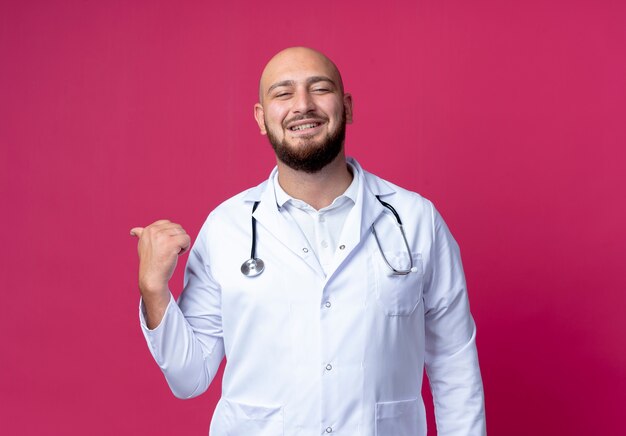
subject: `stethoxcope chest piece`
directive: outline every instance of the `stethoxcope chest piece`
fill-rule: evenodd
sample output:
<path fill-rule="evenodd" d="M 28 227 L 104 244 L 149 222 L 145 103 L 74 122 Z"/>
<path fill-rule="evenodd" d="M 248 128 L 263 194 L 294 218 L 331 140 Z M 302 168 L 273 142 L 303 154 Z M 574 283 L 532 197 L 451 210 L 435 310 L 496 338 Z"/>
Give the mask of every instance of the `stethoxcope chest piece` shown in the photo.
<path fill-rule="evenodd" d="M 242 274 L 248 277 L 252 277 L 256 276 L 260 274 L 264 271 L 264 263 L 261 259 L 255 258 L 251 258 L 242 263 L 241 270 Z"/>

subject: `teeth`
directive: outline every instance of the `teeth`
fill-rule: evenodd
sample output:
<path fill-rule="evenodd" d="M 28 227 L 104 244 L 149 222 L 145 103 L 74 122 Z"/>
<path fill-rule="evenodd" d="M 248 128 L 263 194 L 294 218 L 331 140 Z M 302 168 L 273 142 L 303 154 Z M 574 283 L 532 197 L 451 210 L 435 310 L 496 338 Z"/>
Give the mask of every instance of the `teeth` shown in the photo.
<path fill-rule="evenodd" d="M 319 124 L 315 123 L 311 123 L 309 124 L 305 124 L 297 126 L 291 128 L 292 131 L 297 131 L 315 127 Z"/>

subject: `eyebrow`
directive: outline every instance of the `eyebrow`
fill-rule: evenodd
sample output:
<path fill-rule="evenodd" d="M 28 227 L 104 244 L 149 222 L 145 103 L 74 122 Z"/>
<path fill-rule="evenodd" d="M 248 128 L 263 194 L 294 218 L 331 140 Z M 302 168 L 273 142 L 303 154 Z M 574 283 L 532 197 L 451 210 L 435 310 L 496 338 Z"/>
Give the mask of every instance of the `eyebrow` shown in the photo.
<path fill-rule="evenodd" d="M 319 82 L 324 81 L 329 82 L 335 86 L 336 86 L 335 82 L 327 76 L 313 76 L 306 79 L 307 86 Z M 294 86 L 296 81 L 290 80 L 285 80 L 276 83 L 270 86 L 267 91 L 267 94 L 270 94 L 272 90 L 278 87 L 285 86 Z"/>

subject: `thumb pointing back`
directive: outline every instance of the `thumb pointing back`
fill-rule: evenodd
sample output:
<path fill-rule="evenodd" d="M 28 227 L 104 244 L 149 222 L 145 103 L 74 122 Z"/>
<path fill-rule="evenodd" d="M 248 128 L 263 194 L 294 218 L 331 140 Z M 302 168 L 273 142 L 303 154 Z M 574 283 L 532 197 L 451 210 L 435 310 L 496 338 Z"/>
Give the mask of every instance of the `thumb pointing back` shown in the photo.
<path fill-rule="evenodd" d="M 142 227 L 135 227 L 130 230 L 130 235 L 139 238 L 141 238 L 144 228 Z"/>

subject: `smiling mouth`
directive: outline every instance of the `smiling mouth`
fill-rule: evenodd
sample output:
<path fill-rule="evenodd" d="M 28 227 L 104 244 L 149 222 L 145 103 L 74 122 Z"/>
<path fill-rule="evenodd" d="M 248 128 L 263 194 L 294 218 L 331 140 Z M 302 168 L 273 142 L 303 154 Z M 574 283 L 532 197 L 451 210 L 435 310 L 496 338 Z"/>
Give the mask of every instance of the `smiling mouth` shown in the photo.
<path fill-rule="evenodd" d="M 294 132 L 310 129 L 312 129 L 321 125 L 321 123 L 313 122 L 315 123 L 310 123 L 294 126 L 289 129 Z"/>

